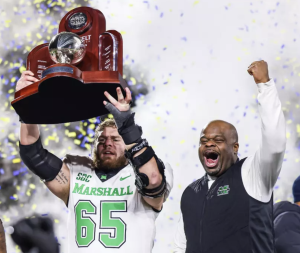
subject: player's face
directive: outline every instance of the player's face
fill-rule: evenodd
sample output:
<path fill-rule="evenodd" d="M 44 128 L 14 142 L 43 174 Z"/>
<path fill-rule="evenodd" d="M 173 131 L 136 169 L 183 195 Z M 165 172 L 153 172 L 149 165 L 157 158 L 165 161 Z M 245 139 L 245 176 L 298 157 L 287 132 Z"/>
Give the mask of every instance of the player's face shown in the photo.
<path fill-rule="evenodd" d="M 98 157 L 100 161 L 101 167 L 106 168 L 118 168 L 126 165 L 127 164 L 127 160 L 124 155 L 125 148 L 125 144 L 122 138 L 119 134 L 117 128 L 111 127 L 106 127 L 100 135 L 98 139 Z"/>
<path fill-rule="evenodd" d="M 208 125 L 202 132 L 200 138 L 200 144 L 198 152 L 200 160 L 204 168 L 208 175 L 213 176 L 219 176 L 231 166 L 236 160 L 236 148 L 238 148 L 238 143 L 232 143 L 231 131 L 226 124 L 218 122 L 213 122 Z"/>

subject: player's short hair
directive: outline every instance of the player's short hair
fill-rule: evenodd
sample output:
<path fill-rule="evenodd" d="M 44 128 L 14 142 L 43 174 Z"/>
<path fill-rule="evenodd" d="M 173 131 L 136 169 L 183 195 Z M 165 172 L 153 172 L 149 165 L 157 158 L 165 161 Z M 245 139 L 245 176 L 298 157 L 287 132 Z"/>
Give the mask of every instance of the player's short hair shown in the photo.
<path fill-rule="evenodd" d="M 110 127 L 117 128 L 117 127 L 116 123 L 114 119 L 106 119 L 98 125 L 95 130 L 95 137 L 92 151 L 92 155 L 93 165 L 94 167 L 98 167 L 99 165 L 99 160 L 97 147 L 98 139 L 101 133 L 106 127 Z"/>
<path fill-rule="evenodd" d="M 98 133 L 98 138 L 99 136 L 99 132 L 103 131 L 106 127 L 115 127 L 116 129 L 117 125 L 116 127 L 116 123 L 114 119 L 107 119 L 105 120 L 98 125 L 95 131 L 95 138 Z"/>

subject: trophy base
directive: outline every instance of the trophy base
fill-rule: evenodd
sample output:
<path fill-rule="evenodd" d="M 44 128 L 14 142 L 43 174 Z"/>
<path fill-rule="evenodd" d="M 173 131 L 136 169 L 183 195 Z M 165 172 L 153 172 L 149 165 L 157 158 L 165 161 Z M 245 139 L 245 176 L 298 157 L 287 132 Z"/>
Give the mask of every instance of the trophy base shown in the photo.
<path fill-rule="evenodd" d="M 11 104 L 17 113 L 24 122 L 28 124 L 54 124 L 78 121 L 104 115 L 109 113 L 103 105 L 103 101 L 108 99 L 104 96 L 104 91 L 109 92 L 113 97 L 117 99 L 116 87 L 121 87 L 124 96 L 126 96 L 124 88 L 128 86 L 126 82 L 117 71 L 88 71 L 82 73 L 81 78 L 64 74 L 59 76 L 55 73 L 49 74 L 40 81 L 26 87 L 16 92 L 15 97 Z"/>

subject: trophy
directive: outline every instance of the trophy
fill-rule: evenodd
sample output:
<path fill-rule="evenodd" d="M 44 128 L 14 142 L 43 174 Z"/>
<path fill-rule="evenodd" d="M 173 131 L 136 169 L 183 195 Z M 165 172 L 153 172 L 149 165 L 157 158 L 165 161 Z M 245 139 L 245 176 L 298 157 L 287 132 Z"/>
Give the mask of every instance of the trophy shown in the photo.
<path fill-rule="evenodd" d="M 28 54 L 27 61 L 27 69 L 33 72 L 38 81 L 17 91 L 11 104 L 20 117 L 25 123 L 32 124 L 51 124 L 71 122 L 82 120 L 103 115 L 108 113 L 103 104 L 105 98 L 104 91 L 108 92 L 117 99 L 116 88 L 120 87 L 125 97 L 125 87 L 129 87 L 123 77 L 123 44 L 121 34 L 114 30 L 110 30 L 106 31 L 106 23 L 104 15 L 98 10 L 88 7 L 79 7 L 67 13 L 60 22 L 59 27 L 58 34 L 53 37 L 49 43 L 42 44 L 36 47 Z"/>

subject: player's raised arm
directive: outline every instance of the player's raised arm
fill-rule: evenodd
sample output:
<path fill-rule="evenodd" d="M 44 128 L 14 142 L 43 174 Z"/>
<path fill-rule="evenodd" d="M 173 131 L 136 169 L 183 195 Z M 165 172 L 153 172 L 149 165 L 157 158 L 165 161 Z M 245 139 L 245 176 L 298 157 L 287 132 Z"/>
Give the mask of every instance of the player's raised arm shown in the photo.
<path fill-rule="evenodd" d="M 69 193 L 69 170 L 67 166 L 57 157 L 43 148 L 42 141 L 41 141 L 39 128 L 37 124 L 26 124 L 20 119 L 21 123 L 20 132 L 20 141 L 19 145 L 20 151 L 20 155 L 25 165 L 35 174 L 41 178 L 45 183 L 51 192 L 61 199 L 67 204 L 68 197 Z M 30 71 L 24 71 L 21 76 L 21 77 L 17 83 L 16 90 L 17 91 L 39 80 L 32 75 L 34 74 Z"/>
<path fill-rule="evenodd" d="M 104 101 L 104 104 L 110 113 L 112 113 L 118 127 L 118 132 L 122 137 L 126 145 L 126 150 L 125 155 L 134 168 L 136 179 L 136 185 L 139 192 L 143 197 L 146 202 L 156 210 L 161 210 L 166 191 L 170 191 L 171 185 L 167 183 L 164 164 L 156 155 L 151 146 L 149 146 L 147 140 L 141 138 L 142 134 L 142 128 L 134 123 L 134 113 L 130 113 L 131 91 L 126 87 L 126 97 L 124 98 L 120 88 L 117 88 L 118 100 L 117 102 L 109 93 L 105 92 L 105 95 L 111 103 Z M 168 182 L 172 182 L 172 179 L 168 177 Z M 172 177 L 171 173 L 169 177 Z"/>
<path fill-rule="evenodd" d="M 268 77 L 268 64 L 264 61 L 258 61 L 251 64 L 248 69 L 248 73 L 252 75 L 258 87 L 258 108 L 261 120 L 261 141 L 259 147 L 254 156 L 248 158 L 243 166 L 242 173 L 243 181 L 249 195 L 263 202 L 268 202 L 271 197 L 273 188 L 280 172 L 286 147 L 286 138 L 285 121 L 277 91 L 274 81 Z"/>

